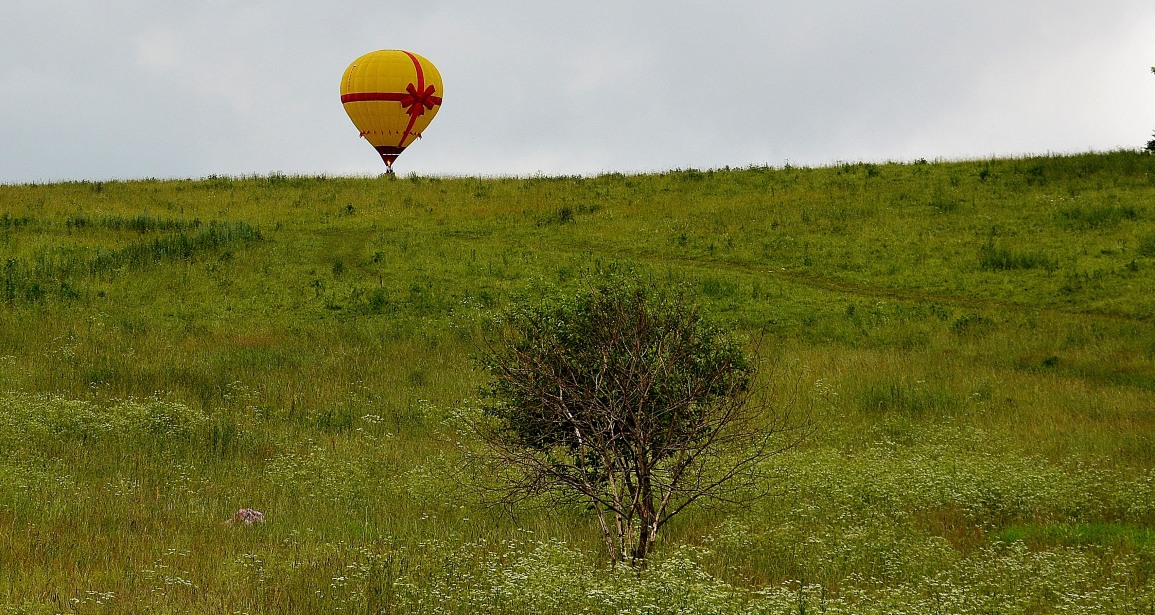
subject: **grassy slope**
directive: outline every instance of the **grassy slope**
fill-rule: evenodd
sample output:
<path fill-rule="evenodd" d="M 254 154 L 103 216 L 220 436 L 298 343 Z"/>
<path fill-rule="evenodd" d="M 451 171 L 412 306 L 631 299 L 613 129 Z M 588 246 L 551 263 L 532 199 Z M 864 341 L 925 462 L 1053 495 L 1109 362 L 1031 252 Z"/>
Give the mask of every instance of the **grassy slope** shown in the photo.
<path fill-rule="evenodd" d="M 0 445 L 13 452 L 0 462 L 0 536 L 13 547 L 0 552 L 0 598 L 10 610 L 262 611 L 408 608 L 607 609 L 658 602 L 687 591 L 724 610 L 824 601 L 828 610 L 982 611 L 994 604 L 1011 612 L 1068 605 L 1094 610 L 1105 599 L 1137 610 L 1150 603 L 1155 513 L 1152 429 L 1155 418 L 1155 157 L 1120 151 L 1102 155 L 910 165 L 854 165 L 817 169 L 752 169 L 588 178 L 382 180 L 284 177 L 0 186 Z M 479 380 L 468 361 L 494 308 L 567 289 L 615 264 L 688 289 L 719 319 L 768 337 L 784 397 L 795 390 L 821 423 L 807 447 L 783 461 L 783 494 L 748 510 L 690 512 L 667 534 L 661 561 L 640 586 L 596 570 L 597 539 L 581 510 L 520 510 L 511 516 L 483 508 L 461 488 L 443 420 L 472 397 Z M 219 525 L 241 505 L 263 509 L 271 522 L 248 532 Z M 609 588 L 606 595 L 582 590 L 592 582 Z"/>

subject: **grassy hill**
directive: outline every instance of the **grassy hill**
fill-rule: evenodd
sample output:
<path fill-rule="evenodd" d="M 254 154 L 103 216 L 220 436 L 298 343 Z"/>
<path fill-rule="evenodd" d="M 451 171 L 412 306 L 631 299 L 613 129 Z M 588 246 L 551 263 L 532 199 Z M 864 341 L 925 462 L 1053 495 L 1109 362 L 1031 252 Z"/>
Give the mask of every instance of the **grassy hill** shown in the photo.
<path fill-rule="evenodd" d="M 653 175 L 509 179 L 265 177 L 0 185 L 0 502 L 0 613 L 107 612 L 640 612 L 643 607 L 708 612 L 1147 612 L 1155 601 L 1155 258 L 1155 155 L 1118 153 L 958 162 L 679 171 Z M 644 573 L 605 570 L 594 521 L 581 509 L 535 507 L 494 511 L 466 488 L 450 425 L 456 409 L 472 405 L 481 378 L 470 361 L 495 313 L 508 305 L 571 291 L 607 269 L 624 267 L 687 292 L 723 323 L 761 337 L 779 402 L 812 412 L 819 429 L 803 448 L 779 459 L 779 495 L 745 508 L 687 512 L 662 538 L 654 564 Z M 263 510 L 269 522 L 248 529 L 222 525 L 241 506 Z"/>

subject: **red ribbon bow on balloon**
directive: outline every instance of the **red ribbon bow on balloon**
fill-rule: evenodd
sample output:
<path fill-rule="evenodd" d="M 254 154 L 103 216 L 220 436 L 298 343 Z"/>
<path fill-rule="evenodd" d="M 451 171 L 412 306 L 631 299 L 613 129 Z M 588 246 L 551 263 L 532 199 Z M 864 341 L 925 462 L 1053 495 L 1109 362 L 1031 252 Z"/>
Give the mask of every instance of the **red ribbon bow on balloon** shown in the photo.
<path fill-rule="evenodd" d="M 432 110 L 434 106 L 441 104 L 441 97 L 434 96 L 435 89 L 435 85 L 430 85 L 420 92 L 415 84 L 409 83 L 406 88 L 407 94 L 402 95 L 400 99 L 403 108 L 407 109 L 408 114 L 414 119 L 424 114 L 426 109 Z"/>

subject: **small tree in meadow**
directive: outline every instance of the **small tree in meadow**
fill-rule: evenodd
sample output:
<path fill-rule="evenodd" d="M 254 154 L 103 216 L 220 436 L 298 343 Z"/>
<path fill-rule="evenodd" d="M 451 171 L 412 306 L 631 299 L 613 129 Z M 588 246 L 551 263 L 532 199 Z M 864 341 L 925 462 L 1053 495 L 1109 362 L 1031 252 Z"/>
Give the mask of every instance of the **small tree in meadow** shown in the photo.
<path fill-rule="evenodd" d="M 1147 151 L 1155 153 L 1155 139 L 1151 139 L 1153 140 L 1148 141 L 1146 148 Z M 1151 67 L 1152 73 L 1155 73 L 1155 67 Z M 1153 133 L 1152 137 L 1155 137 L 1155 133 Z"/>
<path fill-rule="evenodd" d="M 612 560 L 645 561 L 663 526 L 693 503 L 703 500 L 739 501 L 764 494 L 773 484 L 766 475 L 766 458 L 795 446 L 806 430 L 769 404 L 756 384 L 757 363 L 739 338 L 709 323 L 696 307 L 653 286 L 630 281 L 610 281 L 548 307 L 524 307 L 511 311 L 482 361 L 491 378 L 484 412 L 472 421 L 471 428 L 483 447 L 473 456 L 500 478 L 497 489 L 505 504 L 543 495 L 584 503 L 595 514 Z"/>

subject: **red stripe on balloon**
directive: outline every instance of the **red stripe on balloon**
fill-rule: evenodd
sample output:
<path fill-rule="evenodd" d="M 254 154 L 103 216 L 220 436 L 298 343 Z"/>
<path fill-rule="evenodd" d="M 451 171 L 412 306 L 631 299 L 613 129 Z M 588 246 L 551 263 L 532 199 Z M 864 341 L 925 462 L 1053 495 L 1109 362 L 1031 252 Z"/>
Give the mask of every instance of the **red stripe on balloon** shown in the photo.
<path fill-rule="evenodd" d="M 341 103 L 369 101 L 392 101 L 403 102 L 409 100 L 413 95 L 407 92 L 363 92 L 345 94 L 341 96 Z M 442 98 L 438 96 L 430 96 L 426 99 L 436 106 L 442 104 Z"/>
<path fill-rule="evenodd" d="M 365 92 L 364 92 L 362 93 L 352 93 L 341 95 L 341 103 L 367 101 L 399 101 L 407 94 L 403 93 Z"/>
<path fill-rule="evenodd" d="M 424 111 L 421 102 L 416 102 L 410 109 L 410 119 L 398 145 L 403 145 L 405 140 L 409 135 L 414 125 L 416 120 Z M 419 61 L 413 54 L 407 51 L 403 51 L 411 60 L 415 68 L 417 79 L 417 83 L 416 92 L 419 94 L 425 92 L 425 87 L 423 70 Z"/>
<path fill-rule="evenodd" d="M 418 90 L 424 90 L 424 81 L 423 70 L 419 61 L 413 54 L 407 51 L 403 51 L 411 60 L 413 63 L 416 71 L 418 82 Z"/>

